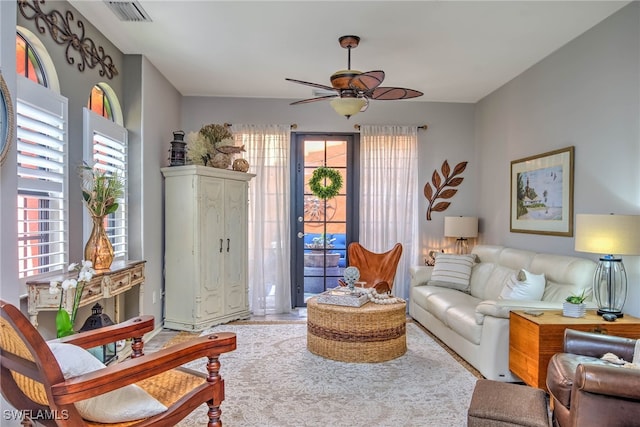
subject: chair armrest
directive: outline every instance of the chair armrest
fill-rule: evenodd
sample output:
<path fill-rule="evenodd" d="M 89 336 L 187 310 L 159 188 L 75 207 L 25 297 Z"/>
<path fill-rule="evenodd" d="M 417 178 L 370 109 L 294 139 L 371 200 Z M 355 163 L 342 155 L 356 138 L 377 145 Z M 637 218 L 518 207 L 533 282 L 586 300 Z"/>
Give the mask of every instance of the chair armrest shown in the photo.
<path fill-rule="evenodd" d="M 145 334 L 154 330 L 154 317 L 150 315 L 142 315 L 120 323 L 89 331 L 83 332 L 55 340 L 50 342 L 59 342 L 71 344 L 87 349 L 130 338 L 140 338 Z"/>
<path fill-rule="evenodd" d="M 124 361 L 93 372 L 68 379 L 61 383 L 53 385 L 51 389 L 53 396 L 57 404 L 69 404 L 81 400 L 100 395 L 139 381 L 165 372 L 202 357 L 215 358 L 222 354 L 236 349 L 236 334 L 227 332 L 222 332 L 192 339 L 187 342 L 175 345 L 135 359 L 129 359 Z"/>
<path fill-rule="evenodd" d="M 562 303 L 544 301 L 524 300 L 484 300 L 477 305 L 476 310 L 476 320 L 485 316 L 489 316 L 503 318 L 510 318 L 510 312 L 516 310 L 556 310 L 562 308 Z"/>
<path fill-rule="evenodd" d="M 633 361 L 633 356 L 637 340 L 628 338 L 574 330 L 570 329 L 566 329 L 564 335 L 564 352 L 600 358 L 606 353 L 610 352 L 629 362 Z"/>
<path fill-rule="evenodd" d="M 590 364 L 579 364 L 576 370 L 572 394 L 572 401 L 576 391 L 609 396 L 616 398 L 622 398 L 640 401 L 640 369 L 628 368 L 617 366 L 613 366 Z"/>

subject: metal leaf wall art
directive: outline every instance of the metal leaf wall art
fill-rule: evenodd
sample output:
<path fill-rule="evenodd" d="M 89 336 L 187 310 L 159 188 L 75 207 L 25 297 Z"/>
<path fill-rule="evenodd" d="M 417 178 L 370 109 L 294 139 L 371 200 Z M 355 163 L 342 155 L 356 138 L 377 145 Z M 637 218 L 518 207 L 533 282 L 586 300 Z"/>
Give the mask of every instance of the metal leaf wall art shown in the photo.
<path fill-rule="evenodd" d="M 466 168 L 468 162 L 464 161 L 457 164 L 452 171 L 446 159 L 441 166 L 442 177 L 436 168 L 432 175 L 432 183 L 427 182 L 424 188 L 424 194 L 429 202 L 426 215 L 426 220 L 431 220 L 431 212 L 441 212 L 449 208 L 450 202 L 444 201 L 435 202 L 439 199 L 450 199 L 456 194 L 458 190 L 450 187 L 458 187 L 462 182 L 464 177 L 458 177 Z"/>

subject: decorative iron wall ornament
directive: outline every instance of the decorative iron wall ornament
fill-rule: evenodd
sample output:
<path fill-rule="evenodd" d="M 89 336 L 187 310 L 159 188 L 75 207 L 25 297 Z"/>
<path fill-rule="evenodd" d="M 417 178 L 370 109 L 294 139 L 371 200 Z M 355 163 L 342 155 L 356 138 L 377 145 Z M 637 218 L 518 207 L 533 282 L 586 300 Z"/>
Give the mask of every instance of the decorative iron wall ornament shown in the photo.
<path fill-rule="evenodd" d="M 433 188 L 428 181 L 424 188 L 424 194 L 429 202 L 426 215 L 426 220 L 431 220 L 431 212 L 441 212 L 449 208 L 450 202 L 441 201 L 434 205 L 435 201 L 439 198 L 444 199 L 450 199 L 457 193 L 457 189 L 447 188 L 448 187 L 456 187 L 460 185 L 464 178 L 456 176 L 465 170 L 468 162 L 464 162 L 458 163 L 452 172 L 447 160 L 445 160 L 441 166 L 442 178 L 436 168 L 432 175 L 432 180 Z"/>
<path fill-rule="evenodd" d="M 111 79 L 119 73 L 113 62 L 111 56 L 106 54 L 103 47 L 97 46 L 91 38 L 85 36 L 85 25 L 82 21 L 78 20 L 76 25 L 79 31 L 77 35 L 71 28 L 75 17 L 71 11 L 62 12 L 55 10 L 46 13 L 41 9 L 40 5 L 45 3 L 45 0 L 18 0 L 18 6 L 22 15 L 26 19 L 34 21 L 39 32 L 43 34 L 48 30 L 53 40 L 60 45 L 66 45 L 66 60 L 71 66 L 77 62 L 74 56 L 78 57 L 77 69 L 83 73 L 86 67 L 93 68 L 100 67 L 99 75 Z"/>

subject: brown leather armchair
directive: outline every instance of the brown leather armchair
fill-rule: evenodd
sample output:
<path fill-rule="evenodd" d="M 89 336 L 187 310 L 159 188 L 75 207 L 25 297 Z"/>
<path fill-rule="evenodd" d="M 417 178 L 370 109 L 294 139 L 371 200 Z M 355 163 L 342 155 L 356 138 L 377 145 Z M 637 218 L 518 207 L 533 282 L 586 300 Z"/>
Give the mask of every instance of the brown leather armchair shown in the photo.
<path fill-rule="evenodd" d="M 549 363 L 546 382 L 552 405 L 555 425 L 561 427 L 619 427 L 640 425 L 640 369 L 625 368 L 600 359 L 605 353 L 612 353 L 628 362 L 632 362 L 636 340 L 625 338 L 567 329 L 564 336 L 564 352 L 553 355 Z"/>
<path fill-rule="evenodd" d="M 396 243 L 393 248 L 386 252 L 382 253 L 375 253 L 368 250 L 356 242 L 351 242 L 348 247 L 348 256 L 349 266 L 354 266 L 358 268 L 360 272 L 360 281 L 365 282 L 367 287 L 375 287 L 377 292 L 390 292 L 393 286 L 393 282 L 402 252 L 402 244 Z"/>

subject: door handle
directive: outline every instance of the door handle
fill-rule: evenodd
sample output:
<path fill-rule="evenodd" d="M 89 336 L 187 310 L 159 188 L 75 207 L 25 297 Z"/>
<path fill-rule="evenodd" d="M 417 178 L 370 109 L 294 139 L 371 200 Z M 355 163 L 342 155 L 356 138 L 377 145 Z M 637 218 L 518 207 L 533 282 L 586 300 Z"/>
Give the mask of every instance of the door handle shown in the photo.
<path fill-rule="evenodd" d="M 231 251 L 230 250 L 230 240 L 231 239 L 227 238 L 227 252 Z"/>
<path fill-rule="evenodd" d="M 220 245 L 219 252 L 222 253 L 223 251 L 223 239 L 220 239 Z"/>
<path fill-rule="evenodd" d="M 298 238 L 303 238 L 305 235 L 306 234 L 302 232 L 298 232 L 297 235 Z"/>

